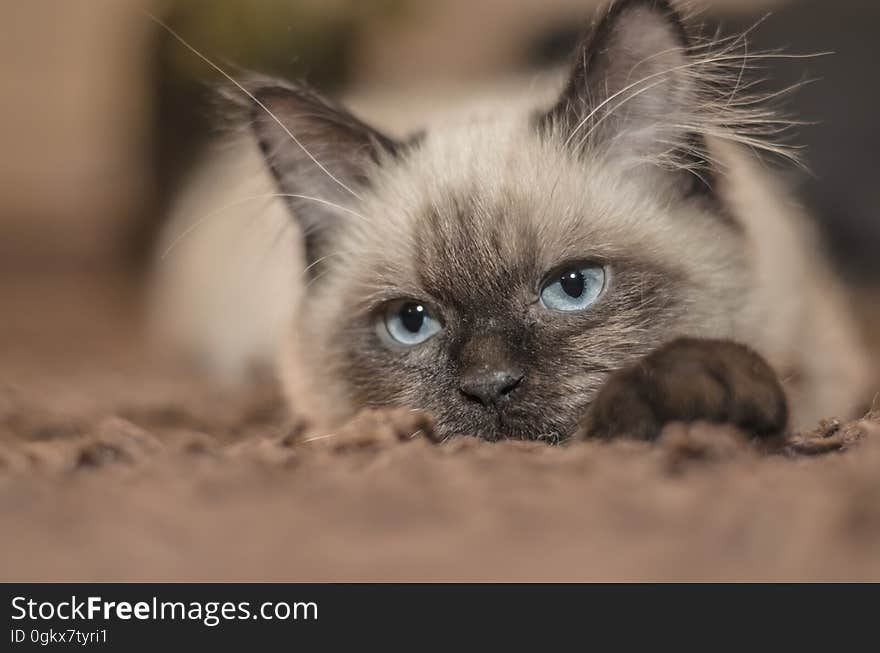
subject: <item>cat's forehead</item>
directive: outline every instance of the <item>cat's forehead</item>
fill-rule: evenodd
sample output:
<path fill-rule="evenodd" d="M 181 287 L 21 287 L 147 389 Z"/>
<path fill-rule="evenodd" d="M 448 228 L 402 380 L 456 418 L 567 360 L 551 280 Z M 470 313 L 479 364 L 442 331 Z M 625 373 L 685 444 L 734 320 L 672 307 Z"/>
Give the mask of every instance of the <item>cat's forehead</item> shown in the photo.
<path fill-rule="evenodd" d="M 504 119 L 473 121 L 430 132 L 400 164 L 382 173 L 358 229 L 354 230 L 351 251 L 363 254 L 365 266 L 381 269 L 385 280 L 398 279 L 441 293 L 474 295 L 481 291 L 494 292 L 513 283 L 535 284 L 538 276 L 566 261 L 590 258 L 612 258 L 622 253 L 632 254 L 653 241 L 657 208 L 607 165 L 567 154 L 561 144 L 538 133 L 526 114 Z"/>

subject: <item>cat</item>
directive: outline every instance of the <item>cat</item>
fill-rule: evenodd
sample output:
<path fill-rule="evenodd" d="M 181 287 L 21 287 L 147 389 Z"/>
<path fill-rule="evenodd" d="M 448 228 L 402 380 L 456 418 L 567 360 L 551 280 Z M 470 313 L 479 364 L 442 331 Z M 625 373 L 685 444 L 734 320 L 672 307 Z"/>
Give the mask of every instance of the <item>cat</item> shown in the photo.
<path fill-rule="evenodd" d="M 291 317 L 279 368 L 292 411 L 318 429 L 333 430 L 365 409 L 404 408 L 430 415 L 436 436 L 563 441 L 576 437 L 654 439 L 668 422 L 701 420 L 730 424 L 758 437 L 772 436 L 832 414 L 849 415 L 870 397 L 869 370 L 844 295 L 804 213 L 752 150 L 783 151 L 763 136 L 781 124 L 748 89 L 743 73 L 748 61 L 734 52 L 741 39 L 700 41 L 674 4 L 665 0 L 618 0 L 605 10 L 579 46 L 566 82 L 550 103 L 536 97 L 498 102 L 487 111 L 438 122 L 401 140 L 386 134 L 306 86 L 262 78 L 245 83 L 249 126 L 301 238 L 304 284 Z"/>

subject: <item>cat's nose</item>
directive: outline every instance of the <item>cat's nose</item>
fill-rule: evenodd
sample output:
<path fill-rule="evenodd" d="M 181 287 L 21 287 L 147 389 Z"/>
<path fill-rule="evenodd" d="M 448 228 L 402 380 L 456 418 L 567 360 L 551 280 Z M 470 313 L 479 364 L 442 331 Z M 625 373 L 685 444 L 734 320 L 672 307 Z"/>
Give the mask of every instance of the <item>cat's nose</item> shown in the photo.
<path fill-rule="evenodd" d="M 486 372 L 484 371 L 467 375 L 461 380 L 460 387 L 461 392 L 469 399 L 480 403 L 488 407 L 494 406 L 504 399 L 522 383 L 524 375 L 514 370 L 496 370 Z"/>

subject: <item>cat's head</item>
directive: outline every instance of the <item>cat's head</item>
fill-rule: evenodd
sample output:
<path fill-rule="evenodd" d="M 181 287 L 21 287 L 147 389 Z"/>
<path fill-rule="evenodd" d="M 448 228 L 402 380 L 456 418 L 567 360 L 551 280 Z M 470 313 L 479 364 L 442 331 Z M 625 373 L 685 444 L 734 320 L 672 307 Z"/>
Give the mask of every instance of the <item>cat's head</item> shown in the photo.
<path fill-rule="evenodd" d="M 677 335 L 728 336 L 746 285 L 743 237 L 718 188 L 725 182 L 713 155 L 712 139 L 722 131 L 719 105 L 736 106 L 735 89 L 719 88 L 710 54 L 692 44 L 675 10 L 664 0 L 620 0 L 603 16 L 579 49 L 569 81 L 553 106 L 501 106 L 489 116 L 431 130 L 405 141 L 386 136 L 304 87 L 265 83 L 254 86 L 253 126 L 261 147 L 303 233 L 307 288 L 294 343 L 299 358 L 290 374 L 311 383 L 314 401 L 342 416 L 364 406 L 402 406 L 432 412 L 442 434 L 469 434 L 489 438 L 562 438 L 570 432 L 608 374 Z"/>

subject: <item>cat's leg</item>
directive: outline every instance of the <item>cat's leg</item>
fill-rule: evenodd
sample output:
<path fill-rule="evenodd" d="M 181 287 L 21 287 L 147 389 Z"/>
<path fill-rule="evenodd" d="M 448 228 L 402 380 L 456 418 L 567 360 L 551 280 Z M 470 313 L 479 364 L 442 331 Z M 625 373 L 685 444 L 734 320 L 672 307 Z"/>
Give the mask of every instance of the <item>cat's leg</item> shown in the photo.
<path fill-rule="evenodd" d="M 611 375 L 591 405 L 579 428 L 579 436 L 609 438 L 622 436 L 645 440 L 656 439 L 665 423 L 704 421 L 734 425 L 757 437 L 768 437 L 784 432 L 788 419 L 788 409 L 785 395 L 777 375 L 762 357 L 747 347 L 730 341 L 682 338 L 669 343 L 630 366 Z"/>

